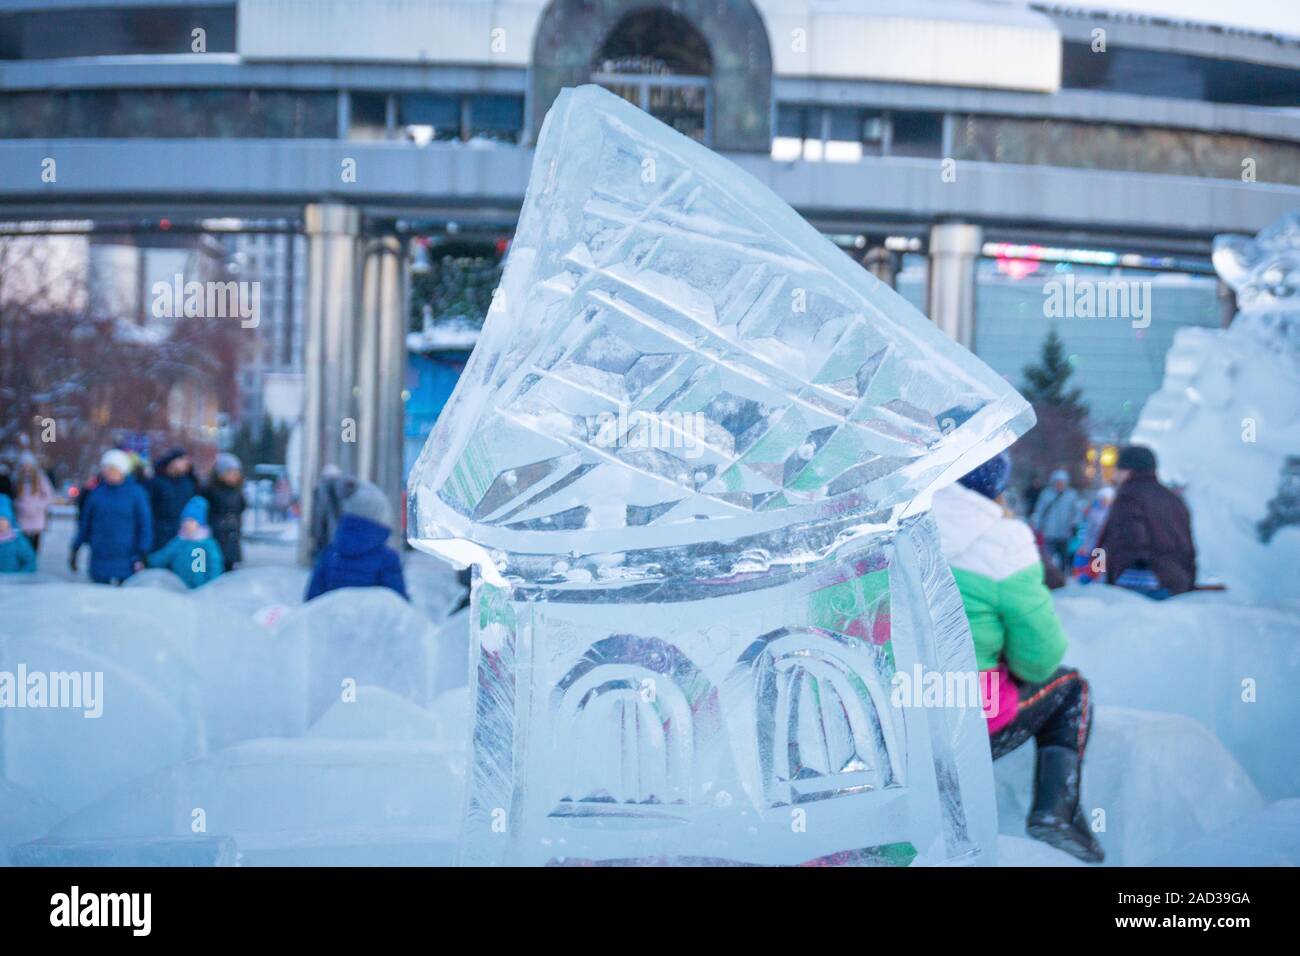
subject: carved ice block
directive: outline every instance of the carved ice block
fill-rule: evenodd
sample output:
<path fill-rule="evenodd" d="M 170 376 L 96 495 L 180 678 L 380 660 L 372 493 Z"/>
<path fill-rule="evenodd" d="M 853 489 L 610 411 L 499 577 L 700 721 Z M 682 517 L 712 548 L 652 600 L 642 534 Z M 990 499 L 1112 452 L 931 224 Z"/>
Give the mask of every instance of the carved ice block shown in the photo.
<path fill-rule="evenodd" d="M 996 836 L 987 736 L 977 694 L 921 701 L 919 681 L 931 673 L 974 680 L 975 662 L 965 618 L 927 510 L 930 492 L 995 454 L 1033 423 L 1032 412 L 1015 391 L 740 169 L 601 89 L 585 87 L 561 93 L 544 124 L 516 238 L 477 349 L 411 475 L 410 530 L 415 546 L 476 568 L 473 592 L 474 730 L 461 860 L 507 864 L 716 863 L 770 864 L 987 862 Z"/>

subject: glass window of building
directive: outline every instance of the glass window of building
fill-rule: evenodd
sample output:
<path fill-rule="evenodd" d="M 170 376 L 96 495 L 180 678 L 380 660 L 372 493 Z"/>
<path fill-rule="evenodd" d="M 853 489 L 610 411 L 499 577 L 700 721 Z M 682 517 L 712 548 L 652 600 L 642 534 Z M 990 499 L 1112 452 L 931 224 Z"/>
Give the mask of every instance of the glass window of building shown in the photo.
<path fill-rule="evenodd" d="M 468 137 L 515 143 L 519 141 L 523 127 L 523 97 L 508 95 L 473 95 L 468 98 L 468 111 L 467 129 Z"/>
<path fill-rule="evenodd" d="M 894 111 L 891 116 L 892 133 L 890 147 L 891 155 L 926 158 L 939 157 L 942 151 L 943 131 L 943 117 L 941 113 L 912 111 Z"/>
<path fill-rule="evenodd" d="M 1216 327 L 1220 324 L 1217 282 L 1207 263 L 1193 271 L 1164 271 L 1003 256 L 980 259 L 977 271 L 975 353 L 1016 386 L 1022 384 L 1024 367 L 1038 362 L 1047 332 L 1054 327 L 1063 342 L 1090 411 L 1090 435 L 1097 440 L 1122 441 L 1129 435 L 1147 398 L 1161 386 L 1165 358 L 1177 329 L 1190 325 Z"/>
<path fill-rule="evenodd" d="M 597 55 L 593 70 L 593 80 L 654 116 L 678 131 L 700 142 L 709 142 L 711 101 L 710 80 L 713 70 L 712 58 L 707 41 L 687 19 L 664 9 L 646 9 L 629 13 L 613 29 Z"/>
<path fill-rule="evenodd" d="M 421 93 L 406 93 L 398 96 L 397 102 L 398 124 L 407 138 L 421 144 L 433 141 L 449 141 L 461 138 L 461 105 L 459 96 Z"/>
<path fill-rule="evenodd" d="M 349 94 L 348 138 L 354 140 L 382 140 L 387 138 L 387 95 L 382 93 L 354 91 Z"/>

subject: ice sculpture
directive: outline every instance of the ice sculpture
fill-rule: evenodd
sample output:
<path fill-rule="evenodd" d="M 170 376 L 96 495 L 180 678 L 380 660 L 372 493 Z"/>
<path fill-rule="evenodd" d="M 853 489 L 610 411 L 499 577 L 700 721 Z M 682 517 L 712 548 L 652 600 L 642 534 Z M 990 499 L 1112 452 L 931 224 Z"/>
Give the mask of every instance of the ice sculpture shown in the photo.
<path fill-rule="evenodd" d="M 1201 580 L 1222 580 L 1234 595 L 1265 604 L 1300 600 L 1300 577 L 1293 572 L 1300 560 L 1300 215 L 1292 212 L 1254 237 L 1226 236 L 1216 238 L 1213 262 L 1221 277 L 1237 294 L 1239 310 L 1228 329 L 1180 328 L 1167 355 L 1164 384 L 1145 404 L 1132 439 L 1157 451 L 1161 478 L 1183 487 L 1192 516 Z"/>
<path fill-rule="evenodd" d="M 474 723 L 461 859 L 474 864 L 747 863 L 769 864 L 988 861 L 994 844 L 995 815 L 985 727 L 975 699 L 905 708 L 893 699 L 895 674 L 972 675 L 975 664 L 962 608 L 927 513 L 929 493 L 1005 447 L 1034 420 L 1021 396 L 743 171 L 598 87 L 563 91 L 544 122 L 516 237 L 478 346 L 411 475 L 411 540 L 417 547 L 475 567 L 472 610 Z"/>

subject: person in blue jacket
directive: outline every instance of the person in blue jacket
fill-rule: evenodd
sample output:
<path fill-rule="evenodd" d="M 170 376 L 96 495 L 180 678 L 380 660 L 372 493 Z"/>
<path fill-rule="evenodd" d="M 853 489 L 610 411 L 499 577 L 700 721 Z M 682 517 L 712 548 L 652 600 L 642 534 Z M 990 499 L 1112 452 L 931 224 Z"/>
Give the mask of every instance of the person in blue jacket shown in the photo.
<path fill-rule="evenodd" d="M 4 494 L 0 494 L 0 573 L 28 573 L 36 571 L 36 558 L 30 542 L 16 527 L 13 505 L 10 498 Z"/>
<path fill-rule="evenodd" d="M 408 600 L 400 559 L 397 552 L 385 545 L 391 533 L 392 520 L 391 509 L 384 493 L 373 483 L 361 481 L 351 495 L 344 500 L 342 514 L 332 539 L 316 560 L 304 600 L 310 600 L 327 592 L 341 588 L 378 586 L 389 588 Z"/>
<path fill-rule="evenodd" d="M 148 556 L 147 563 L 150 568 L 167 568 L 179 577 L 192 590 L 222 575 L 224 569 L 223 554 L 208 525 L 209 502 L 201 496 L 195 496 L 181 509 L 179 533 L 162 547 Z"/>
<path fill-rule="evenodd" d="M 148 481 L 147 488 L 151 511 L 153 534 L 150 550 L 158 550 L 177 535 L 181 520 L 181 511 L 200 490 L 195 478 L 191 461 L 183 448 L 174 447 L 161 457 L 155 465 L 154 476 Z"/>
<path fill-rule="evenodd" d="M 86 500 L 80 516 L 78 531 L 71 547 L 69 566 L 74 573 L 78 570 L 78 551 L 83 544 L 89 544 L 91 551 L 89 571 L 92 582 L 104 584 L 119 584 L 143 567 L 144 556 L 149 552 L 153 530 L 148 498 L 143 488 L 130 476 L 131 461 L 126 452 L 114 449 L 105 453 L 101 460 L 101 480 Z"/>

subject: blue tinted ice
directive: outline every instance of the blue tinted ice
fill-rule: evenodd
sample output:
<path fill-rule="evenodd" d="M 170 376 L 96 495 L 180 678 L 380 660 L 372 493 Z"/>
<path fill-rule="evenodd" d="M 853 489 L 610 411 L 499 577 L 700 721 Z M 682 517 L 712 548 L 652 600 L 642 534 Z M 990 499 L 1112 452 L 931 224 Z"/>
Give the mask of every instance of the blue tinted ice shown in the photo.
<path fill-rule="evenodd" d="M 462 858 L 474 863 L 711 862 L 757 863 L 966 861 L 992 848 L 994 821 L 986 732 L 977 699 L 899 706 L 896 674 L 975 674 L 969 632 L 927 512 L 929 493 L 996 453 L 1032 424 L 1032 412 L 1013 389 L 736 166 L 599 88 L 564 91 L 545 120 L 515 241 L 479 345 L 410 477 L 411 539 L 417 547 L 477 566 L 472 612 L 475 722 Z"/>

